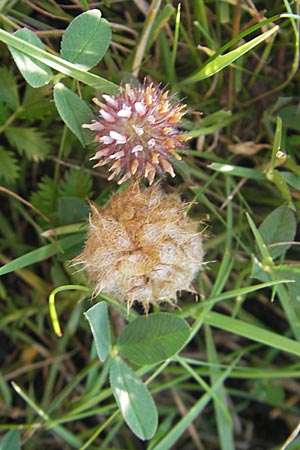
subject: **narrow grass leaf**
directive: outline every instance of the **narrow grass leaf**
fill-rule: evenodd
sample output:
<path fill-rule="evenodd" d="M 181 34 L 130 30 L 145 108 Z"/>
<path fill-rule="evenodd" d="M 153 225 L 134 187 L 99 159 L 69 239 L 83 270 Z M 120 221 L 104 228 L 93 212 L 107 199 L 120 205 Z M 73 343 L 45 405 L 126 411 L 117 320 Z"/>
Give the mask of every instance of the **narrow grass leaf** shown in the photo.
<path fill-rule="evenodd" d="M 200 414 L 207 405 L 211 400 L 211 396 L 209 393 L 205 393 L 192 407 L 189 411 L 187 411 L 181 420 L 169 431 L 166 434 L 157 445 L 151 446 L 151 442 L 149 449 L 154 450 L 166 450 L 171 448 L 186 431 L 191 424 Z M 211 390 L 216 392 L 224 382 L 236 365 L 236 360 L 217 380 L 213 386 L 212 384 Z"/>
<path fill-rule="evenodd" d="M 168 23 L 170 19 L 174 14 L 176 10 L 173 5 L 169 3 L 162 7 L 163 8 L 158 8 L 158 12 L 157 17 L 156 17 L 149 33 L 149 36 L 146 48 L 148 49 L 152 46 L 154 42 L 157 42 L 158 36 L 162 28 Z M 149 14 L 148 18 L 151 15 Z"/>
<path fill-rule="evenodd" d="M 185 136 L 193 138 L 206 135 L 211 134 L 223 128 L 229 124 L 234 120 L 236 120 L 236 116 L 232 116 L 231 112 L 227 111 L 221 111 L 223 110 L 211 114 L 199 122 L 197 126 L 193 123 L 193 129 L 187 132 Z"/>
<path fill-rule="evenodd" d="M 271 257 L 262 264 L 257 258 L 253 258 L 252 276 L 263 281 L 281 279 L 282 282 L 273 288 L 272 297 L 274 298 L 276 293 L 278 297 L 282 308 L 289 323 L 291 329 L 296 339 L 300 342 L 300 316 L 297 310 L 299 307 L 299 277 L 297 280 L 297 271 L 293 270 L 293 266 L 275 266 L 272 262 Z M 287 278 L 282 279 L 281 275 L 289 276 Z M 291 270 L 285 270 L 286 267 L 291 267 Z M 287 282 L 287 288 L 282 284 Z"/>
<path fill-rule="evenodd" d="M 109 323 L 108 310 L 106 302 L 99 302 L 84 313 L 88 320 L 95 342 L 98 356 L 101 362 L 104 362 L 109 354 L 111 347 L 111 339 L 110 328 Z"/>
<path fill-rule="evenodd" d="M 220 439 L 220 448 L 223 450 L 234 450 L 233 431 L 233 422 L 231 416 L 228 412 L 227 401 L 225 392 L 225 388 L 222 384 L 215 392 L 214 404 L 215 412 L 216 412 L 217 426 Z M 210 368 L 210 374 L 211 384 L 214 385 L 217 381 L 221 373 L 218 367 L 219 363 L 217 354 L 210 327 L 206 326 L 205 329 L 206 346 L 207 348 L 208 360 L 211 365 Z"/>
<path fill-rule="evenodd" d="M 123 361 L 117 356 L 112 363 L 110 371 L 110 381 L 114 397 L 118 405 L 126 423 L 135 435 L 144 440 L 152 438 L 156 431 L 158 422 L 158 416 L 155 404 L 147 388 L 133 370 Z"/>
<path fill-rule="evenodd" d="M 169 313 L 154 313 L 147 316 L 138 317 L 123 329 L 117 341 L 117 348 L 120 353 L 134 363 L 138 365 L 152 364 L 157 363 L 173 356 L 183 347 L 189 337 L 190 331 L 189 327 L 186 321 Z"/>
<path fill-rule="evenodd" d="M 92 118 L 92 113 L 90 109 L 84 101 L 80 97 L 65 86 L 61 83 L 57 83 L 54 88 L 54 101 L 57 109 L 62 119 L 68 127 L 77 137 L 83 146 L 89 141 L 82 127 L 82 124 L 91 122 Z"/>
<path fill-rule="evenodd" d="M 300 342 L 298 342 L 280 335 L 237 319 L 213 312 L 209 312 L 205 317 L 204 322 L 210 325 L 244 337 L 249 339 L 269 346 L 278 350 L 285 351 L 285 352 L 299 356 L 300 354 Z"/>
<path fill-rule="evenodd" d="M 199 70 L 189 78 L 185 80 L 185 83 L 193 83 L 209 77 L 215 74 L 226 67 L 232 63 L 237 59 L 254 48 L 268 38 L 274 33 L 278 31 L 279 27 L 275 25 L 273 28 L 265 32 L 248 42 L 231 51 L 224 55 L 220 55 L 215 58 L 211 60 L 206 64 Z"/>
<path fill-rule="evenodd" d="M 6 405 L 7 407 L 11 407 L 13 402 L 13 398 L 10 386 L 7 381 L 7 380 L 1 372 L 0 374 L 0 389 L 1 397 Z M 1 328 L 4 332 L 3 322 L 1 319 Z"/>
<path fill-rule="evenodd" d="M 256 180 L 260 180 L 261 181 L 265 179 L 265 177 L 259 172 L 254 169 L 236 166 L 228 164 L 218 163 L 210 163 L 209 168 L 218 172 L 227 173 L 230 175 Z"/>
<path fill-rule="evenodd" d="M 264 242 L 268 247 L 271 257 L 276 258 L 286 252 L 290 247 L 295 236 L 296 230 L 296 221 L 295 216 L 288 206 L 284 205 L 281 205 L 269 214 L 259 227 L 260 234 Z"/>
<path fill-rule="evenodd" d="M 175 25 L 174 40 L 173 44 L 172 53 L 171 65 L 174 71 L 177 51 L 178 45 L 178 41 L 180 24 L 181 16 L 180 18 L 181 10 L 181 4 L 179 3 L 177 7 L 177 10 L 175 18 Z"/>
<path fill-rule="evenodd" d="M 83 240 L 82 234 L 77 234 L 70 236 L 66 237 L 55 243 L 48 244 L 42 247 L 32 251 L 15 259 L 4 265 L 0 269 L 0 276 L 23 268 L 35 263 L 46 259 L 53 255 L 64 251 L 73 246 L 79 242 Z"/>
<path fill-rule="evenodd" d="M 26 55 L 21 51 L 11 46 L 8 47 L 17 66 L 27 83 L 33 87 L 36 88 L 43 86 L 47 84 L 51 81 L 52 76 L 52 72 L 50 68 L 45 64 L 41 62 L 34 58 L 34 53 L 31 57 Z M 42 41 L 31 31 L 25 28 L 16 31 L 14 35 L 38 48 L 43 50 L 44 48 Z"/>
<path fill-rule="evenodd" d="M 253 220 L 250 215 L 246 212 L 246 216 L 253 234 L 255 238 L 256 243 L 258 247 L 264 262 L 271 266 L 273 265 L 273 261 L 271 257 L 268 249 L 262 238 L 262 237 Z"/>
<path fill-rule="evenodd" d="M 21 444 L 20 435 L 18 430 L 10 430 L 5 434 L 0 443 L 0 450 L 20 450 L 21 448 Z"/>
<path fill-rule="evenodd" d="M 108 48 L 111 38 L 111 32 L 109 24 L 106 20 L 101 18 L 101 12 L 97 9 L 93 9 L 79 15 L 70 23 L 65 32 L 61 42 L 61 57 L 70 62 L 75 64 L 84 70 L 88 70 L 93 67 L 102 59 Z"/>
<path fill-rule="evenodd" d="M 19 386 L 16 382 L 12 381 L 12 385 L 14 389 L 21 398 L 34 410 L 45 423 L 46 429 L 52 429 L 56 433 L 64 440 L 68 443 L 75 448 L 79 448 L 82 444 L 81 440 L 71 432 L 67 429 L 60 425 L 55 425 L 57 424 L 52 425 L 52 420 L 44 410 Z M 6 447 L 5 450 L 9 450 Z"/>

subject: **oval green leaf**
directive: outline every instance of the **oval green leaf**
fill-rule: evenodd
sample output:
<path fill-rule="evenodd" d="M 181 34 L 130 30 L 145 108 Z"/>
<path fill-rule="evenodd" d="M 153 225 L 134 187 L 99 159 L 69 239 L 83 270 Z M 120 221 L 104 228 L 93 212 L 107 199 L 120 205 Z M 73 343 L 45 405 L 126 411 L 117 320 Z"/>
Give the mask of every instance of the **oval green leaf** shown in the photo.
<path fill-rule="evenodd" d="M 290 303 L 295 310 L 295 311 L 299 319 L 300 313 L 299 303 L 300 301 L 300 266 L 292 265 L 279 265 L 274 267 L 274 272 L 277 276 L 278 279 L 283 279 L 292 280 L 292 282 L 286 284 L 289 292 L 289 297 Z"/>
<path fill-rule="evenodd" d="M 58 203 L 58 207 L 59 225 L 68 225 L 83 221 L 87 219 L 89 215 L 89 211 L 87 202 L 81 198 L 68 196 L 59 198 Z"/>
<path fill-rule="evenodd" d="M 300 191 L 300 173 L 299 175 L 291 172 L 281 171 L 280 173 L 287 183 L 295 189 Z"/>
<path fill-rule="evenodd" d="M 18 430 L 10 430 L 10 431 L 6 433 L 0 443 L 0 450 L 20 450 L 21 446 L 20 435 Z"/>
<path fill-rule="evenodd" d="M 68 61 L 73 63 L 83 69 L 88 70 L 96 65 L 103 57 L 107 50 L 111 40 L 111 32 L 109 24 L 106 20 L 101 18 L 101 12 L 97 9 L 92 9 L 76 17 L 69 25 L 61 41 L 61 57 Z"/>
<path fill-rule="evenodd" d="M 93 117 L 92 113 L 90 109 L 84 101 L 80 97 L 65 86 L 61 83 L 57 83 L 54 88 L 54 100 L 55 104 L 60 116 L 65 123 L 68 127 L 77 137 L 83 146 L 90 141 L 89 136 L 86 132 L 88 130 L 83 130 L 82 125 L 84 123 L 90 123 Z"/>
<path fill-rule="evenodd" d="M 178 352 L 183 346 L 189 337 L 190 331 L 188 324 L 182 319 L 170 313 L 154 313 L 147 316 L 138 317 L 123 329 L 117 341 L 117 348 L 120 353 L 134 363 L 138 365 L 153 364 L 168 359 Z"/>
<path fill-rule="evenodd" d="M 147 388 L 133 370 L 123 361 L 117 357 L 113 361 L 110 370 L 110 381 L 114 397 L 125 421 L 128 426 L 136 436 L 143 440 L 147 440 L 152 438 L 156 432 L 158 421 L 158 416 L 156 407 L 152 397 Z"/>
<path fill-rule="evenodd" d="M 8 47 L 17 66 L 26 81 L 30 85 L 34 88 L 38 88 L 45 85 L 49 83 L 52 77 L 52 72 L 50 68 L 45 64 L 41 62 L 34 58 L 34 51 L 32 52 L 32 56 L 26 56 L 25 54 L 11 46 Z M 38 48 L 43 50 L 44 48 L 42 41 L 31 31 L 28 29 L 24 28 L 16 31 L 14 35 L 23 40 L 33 45 Z"/>
<path fill-rule="evenodd" d="M 259 227 L 259 231 L 264 242 L 269 248 L 270 255 L 274 258 L 276 258 L 286 252 L 291 245 L 291 243 L 294 239 L 296 231 L 296 221 L 295 216 L 288 206 L 282 205 L 277 208 L 269 214 Z M 288 242 L 288 244 L 283 244 Z"/>
<path fill-rule="evenodd" d="M 109 354 L 111 347 L 111 337 L 109 323 L 108 310 L 106 302 L 99 302 L 84 313 L 88 320 L 95 342 L 98 356 L 101 362 L 104 362 Z"/>

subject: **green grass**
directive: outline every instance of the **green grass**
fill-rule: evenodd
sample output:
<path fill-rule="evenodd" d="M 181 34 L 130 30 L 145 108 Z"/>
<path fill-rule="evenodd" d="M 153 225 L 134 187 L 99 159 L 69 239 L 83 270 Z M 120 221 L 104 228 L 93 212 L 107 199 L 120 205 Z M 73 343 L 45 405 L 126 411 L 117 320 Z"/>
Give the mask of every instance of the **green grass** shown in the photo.
<path fill-rule="evenodd" d="M 153 0 L 146 15 L 144 1 L 100 1 L 98 6 L 113 31 L 109 49 L 95 47 L 91 62 L 86 62 L 80 39 L 73 48 L 79 53 L 66 61 L 66 50 L 59 53 L 62 34 L 72 20 L 87 9 L 90 2 L 73 2 L 69 8 L 53 2 L 6 2 L 0 8 L 1 67 L 0 72 L 0 190 L 1 200 L 0 223 L 0 417 L 0 450 L 76 449 L 109 450 L 141 449 L 162 450 L 178 448 L 208 450 L 254 449 L 271 450 L 299 449 L 300 312 L 299 223 L 300 212 L 299 3 L 289 1 L 253 2 L 206 1 L 174 2 Z M 133 75 L 142 81 L 145 75 L 178 95 L 191 109 L 182 124 L 191 138 L 181 161 L 174 163 L 176 178 L 167 180 L 189 203 L 188 216 L 205 223 L 206 229 L 205 247 L 207 266 L 194 283 L 198 295 L 182 292 L 172 313 L 184 328 L 187 321 L 190 326 L 190 334 L 172 335 L 178 349 L 168 359 L 145 365 L 126 361 L 126 367 L 116 356 L 119 335 L 126 324 L 126 307 L 103 295 L 93 299 L 84 272 L 76 273 L 68 262 L 81 251 L 87 227 L 87 197 L 103 206 L 118 187 L 116 183 L 106 181 L 106 168 L 95 169 L 89 159 L 93 152 L 91 136 L 82 132 L 81 123 L 89 121 L 91 100 L 96 94 L 116 92 L 120 83 Z M 155 413 L 147 394 L 149 388 L 158 412 L 158 426 L 151 438 L 143 442 L 125 424 L 118 407 L 112 373 L 121 367 L 149 402 L 149 416 L 155 424 Z M 110 356 L 100 362 L 86 312 L 97 300 L 109 305 L 111 334 L 103 344 Z M 45 46 L 40 48 L 12 33 L 22 26 L 32 30 Z M 141 425 L 147 427 L 147 412 L 140 408 L 136 413 Z M 32 59 L 25 72 L 17 70 L 24 55 Z M 141 312 L 132 310 L 127 321 L 137 320 Z M 155 358 L 155 342 L 150 339 L 147 344 Z M 105 25 L 100 34 L 109 40 L 109 31 Z M 75 65 L 82 54 L 86 67 Z M 168 336 L 161 335 L 161 342 L 167 343 Z M 163 311 L 170 311 L 167 305 L 160 305 Z"/>

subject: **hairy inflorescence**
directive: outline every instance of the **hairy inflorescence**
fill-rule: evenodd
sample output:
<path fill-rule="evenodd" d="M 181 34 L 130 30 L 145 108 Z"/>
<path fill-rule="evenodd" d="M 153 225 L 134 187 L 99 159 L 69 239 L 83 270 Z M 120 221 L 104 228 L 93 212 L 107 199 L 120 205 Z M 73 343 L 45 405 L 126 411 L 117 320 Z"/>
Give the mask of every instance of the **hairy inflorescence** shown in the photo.
<path fill-rule="evenodd" d="M 74 261 L 74 264 L 82 264 L 86 270 L 94 286 L 95 294 L 104 293 L 121 301 L 126 301 L 129 308 L 135 300 L 141 302 L 147 312 L 150 303 L 162 301 L 175 302 L 177 291 L 191 290 L 191 284 L 197 273 L 203 266 L 203 234 L 197 230 L 197 223 L 188 218 L 185 212 L 186 204 L 181 201 L 178 194 L 166 194 L 158 183 L 150 187 L 141 189 L 138 182 L 132 182 L 125 190 L 114 195 L 111 199 L 107 207 L 101 208 L 93 203 L 90 204 L 91 211 L 88 234 L 84 250 Z"/>
<path fill-rule="evenodd" d="M 99 149 L 91 159 L 98 161 L 94 167 L 108 165 L 108 170 L 110 174 L 108 179 L 119 178 L 119 185 L 131 177 L 140 178 L 144 177 L 148 179 L 150 186 L 153 182 L 156 173 L 161 175 L 167 172 L 174 178 L 175 175 L 170 158 L 181 159 L 175 150 L 184 148 L 184 143 L 187 139 L 187 135 L 177 128 L 183 115 L 187 112 L 186 105 L 174 102 L 174 96 L 169 96 L 167 92 L 146 81 L 142 84 L 134 85 L 129 83 L 121 86 L 119 95 L 111 96 L 103 94 L 101 100 L 94 99 L 95 103 L 100 107 L 99 114 L 91 124 L 84 124 L 83 127 L 91 129 L 95 132 L 95 140 L 99 145 Z"/>

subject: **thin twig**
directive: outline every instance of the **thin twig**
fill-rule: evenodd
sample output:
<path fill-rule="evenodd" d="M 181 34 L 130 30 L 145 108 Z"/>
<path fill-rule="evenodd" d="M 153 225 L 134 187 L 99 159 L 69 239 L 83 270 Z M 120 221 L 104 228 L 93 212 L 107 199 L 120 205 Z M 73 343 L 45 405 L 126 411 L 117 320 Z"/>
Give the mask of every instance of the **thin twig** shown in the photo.
<path fill-rule="evenodd" d="M 0 186 L 0 191 L 4 192 L 15 198 L 19 201 L 27 206 L 33 210 L 37 213 L 48 223 L 50 223 L 50 221 L 47 216 L 46 216 L 37 208 L 32 204 L 17 194 L 10 190 L 2 186 Z"/>

